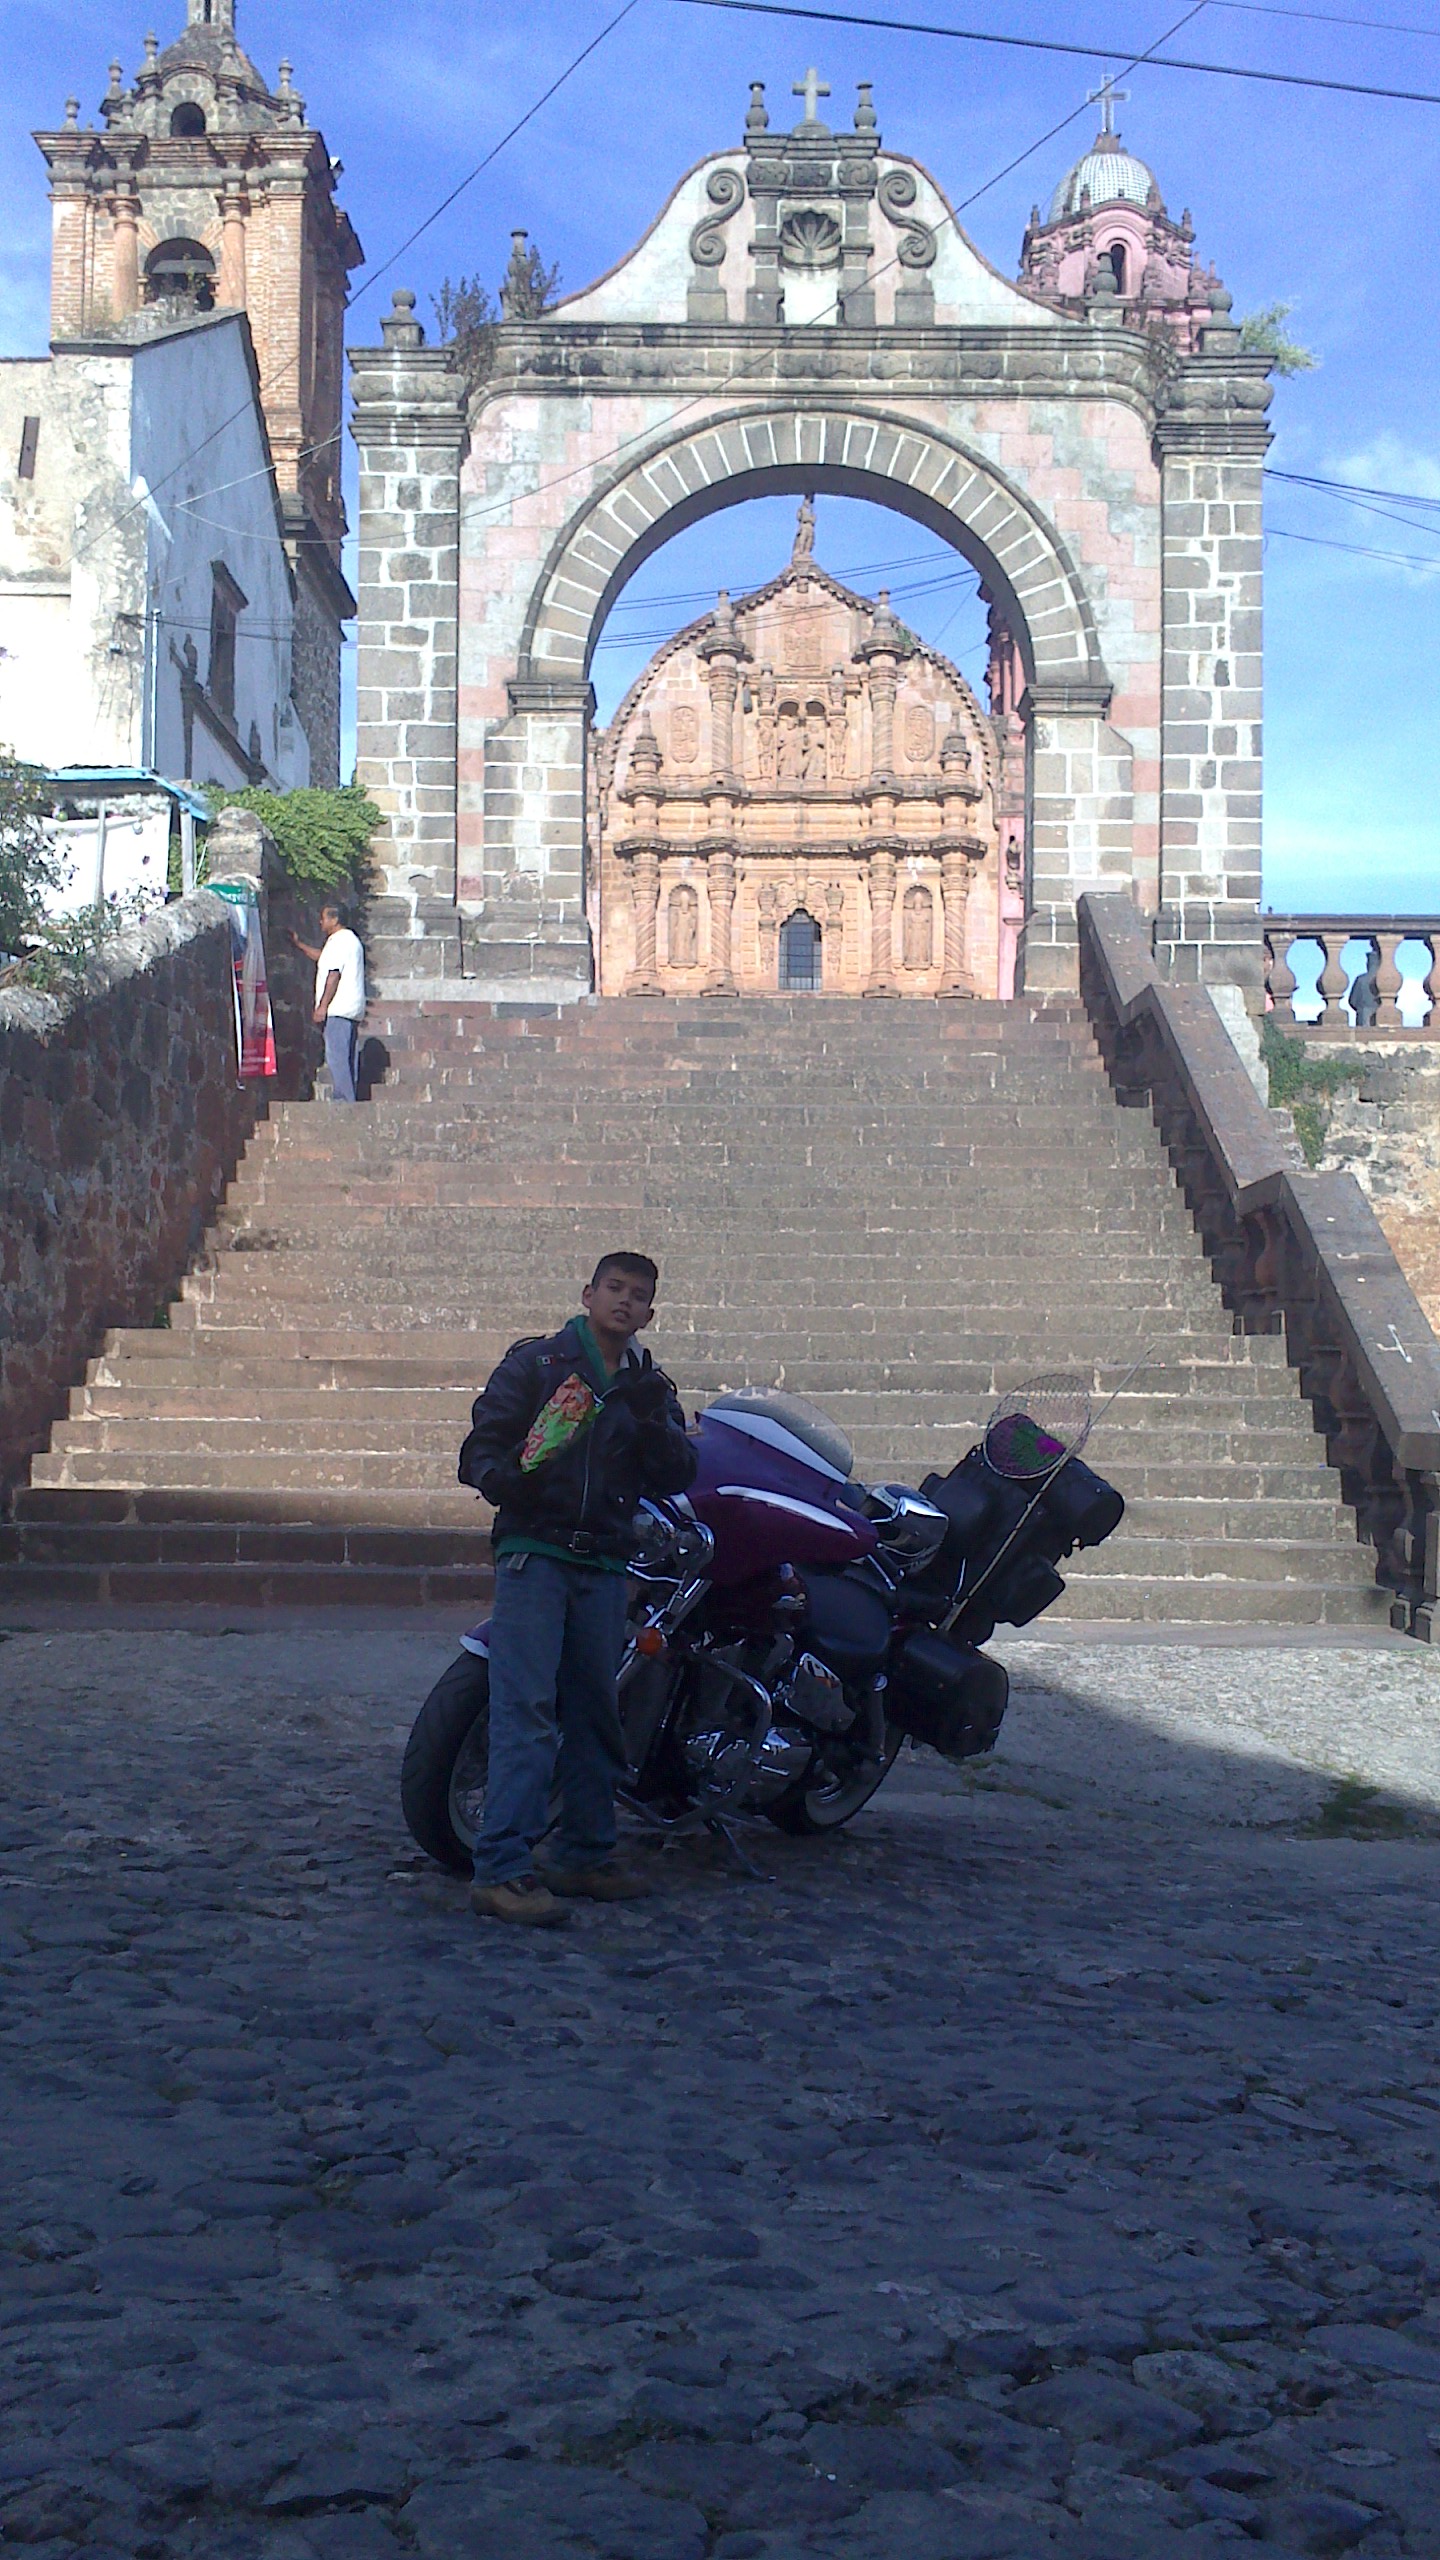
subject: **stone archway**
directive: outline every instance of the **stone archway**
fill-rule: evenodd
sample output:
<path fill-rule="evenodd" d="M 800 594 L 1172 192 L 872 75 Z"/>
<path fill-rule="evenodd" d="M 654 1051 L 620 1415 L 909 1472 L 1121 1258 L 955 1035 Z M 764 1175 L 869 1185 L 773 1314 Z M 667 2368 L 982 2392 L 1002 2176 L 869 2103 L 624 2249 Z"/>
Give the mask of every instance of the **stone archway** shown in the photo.
<path fill-rule="evenodd" d="M 533 902 L 534 852 L 543 843 L 547 887 L 563 882 L 577 922 L 584 895 L 583 810 L 593 648 L 611 606 L 641 563 L 676 533 L 707 514 L 767 494 L 812 492 L 868 498 L 939 532 L 979 573 L 1023 668 L 1015 828 L 1048 858 L 1021 865 L 1026 904 L 1025 982 L 1033 988 L 1070 982 L 1077 896 L 1097 876 L 1085 858 L 1107 830 L 1133 825 L 1129 746 L 1107 724 L 1113 690 L 1085 586 L 1068 546 L 1031 496 L 954 434 L 869 404 L 789 400 L 731 409 L 659 438 L 595 478 L 568 511 L 530 585 L 504 717 L 487 725 L 478 804 L 460 811 L 461 878 L 468 846 L 478 867 L 468 875 L 484 915 L 524 932 Z M 479 595 L 468 616 L 466 563 L 461 564 L 461 616 L 478 638 L 490 616 Z M 489 574 L 481 551 L 476 583 Z"/>
<path fill-rule="evenodd" d="M 1018 806 L 1006 852 L 1026 905 L 1021 982 L 1037 992 L 1075 984 L 1079 894 L 1128 884 L 1191 975 L 1258 986 L 1260 474 L 1266 441 L 1264 369 L 1218 306 L 1186 347 L 1134 326 L 1101 290 L 1070 304 L 997 274 L 966 239 L 932 177 L 884 148 L 864 89 L 849 133 L 810 119 L 778 135 L 756 93 L 741 142 L 688 172 L 642 242 L 606 276 L 543 314 L 498 328 L 491 372 L 474 396 L 398 293 L 379 348 L 352 355 L 361 478 L 359 774 L 386 808 L 387 924 L 402 941 L 408 975 L 432 970 L 475 993 L 571 997 L 594 983 L 585 923 L 584 805 L 590 654 L 609 605 L 649 552 L 702 514 L 764 492 L 826 491 L 877 499 L 939 532 L 980 571 L 997 616 L 991 692 L 1017 736 Z M 823 229 L 833 269 L 817 283 L 804 254 Z M 440 936 L 439 964 L 412 948 Z"/>

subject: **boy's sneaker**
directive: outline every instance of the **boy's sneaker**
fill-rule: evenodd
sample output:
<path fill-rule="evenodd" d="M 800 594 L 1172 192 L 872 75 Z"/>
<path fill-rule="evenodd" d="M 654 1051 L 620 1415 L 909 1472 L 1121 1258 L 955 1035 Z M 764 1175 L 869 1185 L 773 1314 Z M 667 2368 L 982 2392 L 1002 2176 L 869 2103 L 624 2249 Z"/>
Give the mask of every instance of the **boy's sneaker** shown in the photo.
<path fill-rule="evenodd" d="M 478 1915 L 489 1916 L 522 1926 L 547 1927 L 563 1925 L 568 1916 L 544 1882 L 534 1873 L 493 1882 L 475 1881 L 470 1896 L 471 1909 Z"/>
<path fill-rule="evenodd" d="M 646 1897 L 653 1891 L 650 1881 L 615 1863 L 607 1862 L 598 1866 L 580 1870 L 548 1867 L 545 1879 L 554 1895 L 592 1899 L 599 1901 L 616 1901 Z"/>

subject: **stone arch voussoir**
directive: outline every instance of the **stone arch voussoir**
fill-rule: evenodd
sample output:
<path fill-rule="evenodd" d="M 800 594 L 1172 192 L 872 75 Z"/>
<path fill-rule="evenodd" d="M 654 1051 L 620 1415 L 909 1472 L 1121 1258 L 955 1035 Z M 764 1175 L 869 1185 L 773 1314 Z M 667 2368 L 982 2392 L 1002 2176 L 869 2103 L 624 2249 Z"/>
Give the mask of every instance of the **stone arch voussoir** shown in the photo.
<path fill-rule="evenodd" d="M 557 535 L 530 597 L 517 672 L 523 679 L 583 683 L 596 639 L 611 604 L 646 557 L 687 524 L 746 497 L 815 487 L 890 503 L 944 536 L 972 563 L 1012 617 L 1031 682 L 1041 688 L 1082 686 L 1093 700 L 1108 687 L 1092 608 L 1070 548 L 1032 498 L 985 457 L 943 430 L 853 403 L 819 406 L 810 401 L 728 412 L 677 433 L 667 430 L 586 493 Z"/>

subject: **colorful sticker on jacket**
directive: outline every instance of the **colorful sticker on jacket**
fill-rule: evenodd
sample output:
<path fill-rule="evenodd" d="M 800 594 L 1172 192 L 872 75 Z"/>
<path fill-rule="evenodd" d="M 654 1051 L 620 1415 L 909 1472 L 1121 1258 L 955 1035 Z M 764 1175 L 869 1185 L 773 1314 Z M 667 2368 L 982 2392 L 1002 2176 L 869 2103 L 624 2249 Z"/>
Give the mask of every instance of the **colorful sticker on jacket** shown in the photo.
<path fill-rule="evenodd" d="M 522 1474 L 532 1472 L 590 1426 L 598 1407 L 596 1397 L 587 1383 L 577 1375 L 570 1375 L 550 1397 L 535 1418 L 521 1448 L 519 1463 Z"/>

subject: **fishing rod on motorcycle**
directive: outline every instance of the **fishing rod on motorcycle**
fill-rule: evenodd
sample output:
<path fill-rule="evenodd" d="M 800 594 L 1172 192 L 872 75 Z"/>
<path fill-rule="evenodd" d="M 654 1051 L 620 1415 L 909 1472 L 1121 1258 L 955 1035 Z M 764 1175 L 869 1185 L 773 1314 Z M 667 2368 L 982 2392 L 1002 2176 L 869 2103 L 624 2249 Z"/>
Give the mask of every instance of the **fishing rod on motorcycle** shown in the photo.
<path fill-rule="evenodd" d="M 981 1450 L 995 1475 L 1012 1480 L 1034 1475 L 1034 1469 L 1015 1463 L 1028 1434 L 1032 1443 L 1063 1441 L 1059 1454 L 1046 1467 L 1028 1504 L 976 1581 L 967 1590 L 963 1576 L 953 1604 L 940 1622 L 939 1633 L 948 1634 L 963 1615 L 967 1614 L 1014 1549 L 1022 1533 L 1065 1467 L 1080 1455 L 1095 1430 L 1137 1373 L 1160 1355 L 1160 1345 L 1149 1342 L 1129 1366 L 1097 1413 L 1092 1410 L 1088 1391 L 1074 1378 L 1053 1375 L 1038 1377 L 1001 1400 L 987 1425 Z M 1079 1420 L 1069 1430 L 1065 1429 L 1065 1403 L 1084 1406 Z M 1042 1426 L 1031 1408 L 1048 1404 L 1052 1411 Z"/>

